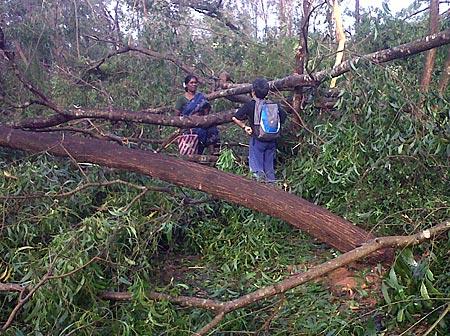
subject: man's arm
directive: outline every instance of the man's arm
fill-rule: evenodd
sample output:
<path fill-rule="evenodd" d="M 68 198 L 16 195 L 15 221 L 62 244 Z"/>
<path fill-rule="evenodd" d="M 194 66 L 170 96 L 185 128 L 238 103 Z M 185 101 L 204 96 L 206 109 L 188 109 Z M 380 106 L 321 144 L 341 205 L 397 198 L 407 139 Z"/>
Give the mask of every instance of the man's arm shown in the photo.
<path fill-rule="evenodd" d="M 252 128 L 249 126 L 248 126 L 242 121 L 233 116 L 232 118 L 233 122 L 243 129 L 244 129 L 247 134 L 250 135 L 252 134 Z"/>
<path fill-rule="evenodd" d="M 248 115 L 249 103 L 246 103 L 238 109 L 232 118 L 233 122 L 242 128 L 248 135 L 252 135 L 252 129 L 250 126 L 246 126 L 245 122 L 243 120 L 248 119 Z"/>

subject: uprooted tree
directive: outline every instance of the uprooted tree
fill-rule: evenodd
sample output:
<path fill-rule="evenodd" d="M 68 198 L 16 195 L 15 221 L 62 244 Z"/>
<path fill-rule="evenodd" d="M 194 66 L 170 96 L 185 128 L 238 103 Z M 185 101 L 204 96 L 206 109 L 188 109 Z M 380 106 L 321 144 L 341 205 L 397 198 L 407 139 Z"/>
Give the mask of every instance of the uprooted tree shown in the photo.
<path fill-rule="evenodd" d="M 122 229 L 139 239 L 147 233 L 121 222 L 121 215 L 131 221 L 133 208 L 153 192 L 166 194 L 174 200 L 182 198 L 181 207 L 214 202 L 220 199 L 282 220 L 342 252 L 355 253 L 354 248 L 377 253 L 372 260 L 391 261 L 391 250 L 382 250 L 376 243 L 375 234 L 326 209 L 319 196 L 308 201 L 296 195 L 285 182 L 284 190 L 252 181 L 244 177 L 188 160 L 204 161 L 206 157 L 173 158 L 173 149 L 163 154 L 175 134 L 173 129 L 222 125 L 224 133 L 237 105 L 232 103 L 246 101 L 252 85 L 247 84 L 265 60 L 257 58 L 265 53 L 276 60 L 277 53 L 263 44 L 270 40 L 268 9 L 252 2 L 245 10 L 255 14 L 254 26 L 233 20 L 224 4 L 176 1 L 171 4 L 160 2 L 150 12 L 146 1 L 129 4 L 128 11 L 117 2 L 113 8 L 102 1 L 73 3 L 62 1 L 39 20 L 30 12 L 38 7 L 33 2 L 21 4 L 5 18 L 7 26 L 0 26 L 2 84 L 1 103 L 0 146 L 38 154 L 43 153 L 68 159 L 82 180 L 71 191 L 37 190 L 27 184 L 0 196 L 5 208 L 1 231 L 4 236 L 27 201 L 66 199 L 71 202 L 73 196 L 87 189 L 93 189 L 91 210 L 80 210 L 80 214 L 70 210 L 70 203 L 66 204 L 67 225 L 78 233 L 71 237 L 64 248 L 59 247 L 45 257 L 47 269 L 40 274 L 23 276 L 22 283 L 12 282 L 0 286 L 2 292 L 19 293 L 19 300 L 12 306 L 2 330 L 10 329 L 23 307 L 52 280 L 66 280 L 93 266 L 102 279 L 115 264 L 107 246 L 121 240 Z M 332 60 L 317 59 L 313 69 L 307 64 L 312 55 L 308 50 L 308 24 L 318 16 L 323 5 L 309 0 L 303 14 L 300 36 L 287 36 L 301 43 L 303 61 L 300 72 L 292 54 L 291 69 L 280 63 L 276 74 L 267 66 L 272 95 L 294 116 L 286 132 L 291 139 L 303 133 L 294 143 L 293 150 L 304 140 L 314 143 L 315 151 L 333 139 L 322 137 L 326 132 L 307 125 L 302 114 L 308 105 L 312 108 L 328 90 L 323 90 L 323 83 L 348 73 L 349 82 L 367 74 L 367 70 L 393 61 L 395 71 L 401 71 L 402 63 L 426 51 L 450 44 L 450 32 L 448 28 L 434 34 L 412 39 L 396 46 L 379 46 L 362 54 L 338 49 L 337 55 L 346 55 L 343 62 L 333 67 Z M 186 73 L 195 73 L 206 88 L 208 100 L 217 101 L 217 112 L 205 117 L 175 117 L 171 107 L 181 79 Z M 92 219 L 109 211 L 118 227 L 104 229 L 109 237 L 78 260 L 68 262 L 68 248 L 75 248 L 77 242 L 92 223 L 82 218 L 92 210 Z M 220 306 L 215 319 L 198 333 L 205 334 L 234 309 L 234 301 L 225 304 L 202 298 L 176 298 L 153 292 L 148 298 L 167 300 L 197 307 Z M 218 76 L 218 71 L 242 60 L 243 50 L 237 49 L 237 43 L 245 43 L 257 56 L 254 67 L 244 68 L 235 84 L 230 76 Z M 171 222 L 171 214 L 160 213 L 162 205 L 150 205 L 150 211 L 142 210 L 142 223 L 151 222 L 157 213 L 160 223 L 149 231 L 155 245 L 163 226 Z M 21 19 L 42 29 L 34 51 L 21 42 L 24 33 L 14 29 Z M 111 209 L 109 203 L 114 202 L 99 189 L 119 185 L 126 189 L 127 206 Z M 207 34 L 200 26 L 191 39 L 191 30 L 181 24 L 183 16 L 189 17 L 190 9 L 204 14 L 203 23 L 210 27 Z M 130 180 L 91 180 L 97 168 L 103 176 L 117 174 L 108 168 L 148 176 L 146 182 L 136 183 L 141 177 L 129 176 Z M 377 159 L 359 173 L 355 164 L 333 178 L 326 176 L 332 185 L 338 177 L 356 173 L 361 180 L 379 165 Z M 346 98 L 343 91 L 334 95 L 329 108 L 316 107 L 333 118 L 343 113 L 336 109 Z M 389 106 L 413 116 L 420 106 L 392 101 Z M 285 292 L 275 285 L 255 300 L 244 301 L 239 307 Z M 5 167 L 3 173 L 7 186 L 21 178 Z M 187 196 L 185 187 L 213 196 L 205 199 Z M 260 41 L 258 19 L 265 23 L 265 37 Z M 407 239 L 405 243 L 392 242 L 381 246 L 391 248 L 410 244 Z M 51 245 L 50 233 L 41 232 L 42 240 Z M 120 288 L 139 283 L 121 279 Z M 115 300 L 114 293 L 106 292 L 98 297 Z M 5 266 L 4 278 L 9 280 L 12 266 Z M 24 285 L 31 276 L 38 282 L 33 286 Z M 136 268 L 136 262 L 125 256 L 130 268 Z M 448 178 L 437 162 L 435 166 L 443 178 Z M 320 52 L 322 47 L 316 40 L 311 47 Z M 370 241 L 378 247 L 372 249 L 363 245 Z M 19 247 L 18 251 L 34 248 L 31 240 L 30 246 Z M 358 34 L 364 34 L 362 24 L 358 21 Z M 101 167 L 85 169 L 87 162 Z M 249 39 L 248 30 L 255 34 L 256 40 Z M 437 102 L 430 113 L 439 113 Z M 186 220 L 182 210 L 177 220 Z M 351 181 L 356 191 L 360 182 Z M 138 72 L 136 66 L 150 68 Z M 102 262 L 106 265 L 104 270 L 97 269 Z M 205 47 L 198 59 L 194 55 Z M 42 185 L 32 177 L 30 183 Z M 15 153 L 7 152 L 13 162 Z M 283 16 L 279 20 L 293 24 Z M 356 137 L 347 141 L 359 143 Z M 294 102 L 290 98 L 290 92 L 294 92 Z M 42 47 L 42 38 L 49 48 Z M 380 103 L 380 110 L 389 107 Z M 289 5 L 280 2 L 281 9 Z M 321 176 L 328 174 L 326 166 Z M 404 144 L 397 150 L 400 155 Z M 96 19 L 100 25 L 90 23 Z M 160 204 L 168 202 L 162 197 Z M 336 157 L 336 167 L 341 158 Z"/>

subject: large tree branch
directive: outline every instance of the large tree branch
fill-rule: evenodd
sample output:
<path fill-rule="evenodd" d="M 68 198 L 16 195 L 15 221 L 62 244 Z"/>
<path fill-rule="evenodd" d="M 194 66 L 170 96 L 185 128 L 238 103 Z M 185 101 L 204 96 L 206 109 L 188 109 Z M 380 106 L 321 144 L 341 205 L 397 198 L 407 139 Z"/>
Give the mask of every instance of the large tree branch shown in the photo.
<path fill-rule="evenodd" d="M 208 127 L 212 125 L 217 125 L 230 122 L 235 110 L 204 116 L 193 116 L 185 117 L 170 115 L 164 115 L 150 114 L 146 112 L 135 112 L 126 110 L 114 109 L 89 109 L 79 108 L 64 111 L 64 114 L 58 114 L 43 118 L 32 118 L 10 125 L 16 128 L 28 128 L 32 129 L 52 127 L 72 120 L 87 118 L 100 119 L 104 119 L 112 121 L 130 121 L 140 123 L 179 127 L 181 128 L 204 127 Z"/>
<path fill-rule="evenodd" d="M 95 163 L 101 165 L 140 173 L 175 184 L 204 192 L 221 199 L 282 219 L 294 226 L 305 231 L 341 251 L 348 251 L 364 243 L 373 237 L 373 235 L 325 209 L 275 187 L 250 180 L 209 167 L 141 150 L 131 149 L 109 142 L 66 135 L 61 136 L 17 130 L 0 125 L 0 146 L 36 152 L 46 151 L 57 156 L 69 157 L 78 161 Z"/>
<path fill-rule="evenodd" d="M 271 90 L 278 91 L 291 90 L 299 86 L 307 86 L 316 85 L 327 78 L 331 78 L 341 75 L 362 64 L 366 62 L 374 64 L 379 64 L 391 61 L 397 59 L 414 55 L 424 51 L 450 43 L 450 28 L 438 33 L 426 36 L 420 39 L 394 47 L 365 55 L 352 58 L 329 70 L 324 70 L 307 75 L 302 75 L 294 74 L 281 79 L 274 80 L 269 82 Z M 251 93 L 251 84 L 243 84 L 234 88 L 213 92 L 208 95 L 209 100 L 215 99 L 231 95 Z"/>
<path fill-rule="evenodd" d="M 158 117 L 156 115 L 172 111 L 174 108 L 166 107 L 161 107 L 157 108 L 151 108 L 142 110 L 137 112 L 133 111 L 109 109 L 86 109 L 86 115 L 93 115 L 97 114 L 99 116 L 91 118 L 108 119 L 106 116 L 109 114 L 115 115 L 117 112 L 119 120 L 128 121 L 138 121 L 134 118 L 144 117 L 142 123 L 146 123 L 146 115 L 148 118 L 148 123 L 153 124 L 158 124 L 158 120 L 162 120 L 164 126 L 164 121 L 170 123 L 171 117 Z M 73 120 L 86 118 L 85 116 L 77 115 L 71 109 L 66 112 L 60 110 L 58 114 L 54 114 L 46 117 L 24 119 L 20 122 L 12 123 L 11 126 L 17 128 L 26 128 L 35 129 L 46 128 L 56 126 Z M 84 109 L 79 109 L 78 114 L 83 113 Z M 153 117 L 148 116 L 153 114 Z"/>
<path fill-rule="evenodd" d="M 435 237 L 449 230 L 450 230 L 450 221 L 447 222 L 410 236 L 393 236 L 376 238 L 359 247 L 320 265 L 316 266 L 305 272 L 293 276 L 274 284 L 260 289 L 233 300 L 224 302 L 223 301 L 184 296 L 179 296 L 175 297 L 164 294 L 153 292 L 147 294 L 150 299 L 157 300 L 165 300 L 186 306 L 206 309 L 216 312 L 216 317 L 196 334 L 203 335 L 219 323 L 226 314 L 254 303 L 285 292 L 298 286 L 323 276 L 339 268 L 364 258 L 379 250 L 389 248 L 403 248 L 416 245 Z M 100 298 L 115 301 L 128 301 L 132 299 L 132 294 L 128 292 L 102 292 Z"/>

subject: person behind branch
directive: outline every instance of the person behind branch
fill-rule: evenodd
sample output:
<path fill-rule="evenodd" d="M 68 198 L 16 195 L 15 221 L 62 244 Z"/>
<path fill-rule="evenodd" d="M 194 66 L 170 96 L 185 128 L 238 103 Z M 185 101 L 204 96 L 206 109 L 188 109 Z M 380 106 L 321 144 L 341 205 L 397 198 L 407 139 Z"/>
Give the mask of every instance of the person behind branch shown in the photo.
<path fill-rule="evenodd" d="M 199 141 L 198 150 L 198 154 L 203 154 L 205 148 L 207 148 L 210 155 L 215 154 L 215 147 L 219 141 L 219 131 L 216 125 L 205 128 L 197 128 L 193 129 L 194 133 L 198 134 Z M 211 110 L 211 106 L 208 102 L 203 105 L 198 114 L 199 115 L 205 116 L 209 114 Z M 194 114 L 197 115 L 197 113 Z"/>
<path fill-rule="evenodd" d="M 249 165 L 250 171 L 257 180 L 272 183 L 276 181 L 275 177 L 274 164 L 277 143 L 276 138 L 277 134 L 270 138 L 265 140 L 261 135 L 262 109 L 265 104 L 275 105 L 265 99 L 269 91 L 269 85 L 266 79 L 258 78 L 252 82 L 252 100 L 246 103 L 238 109 L 232 118 L 233 122 L 242 128 L 250 136 L 249 151 Z M 277 103 L 275 107 L 278 113 L 278 134 L 280 124 L 284 122 L 286 118 L 286 113 Z M 246 125 L 245 120 L 250 124 Z"/>
<path fill-rule="evenodd" d="M 201 111 L 204 105 L 209 104 L 203 93 L 197 92 L 198 78 L 194 75 L 187 75 L 183 81 L 183 85 L 185 92 L 182 96 L 178 97 L 175 104 L 175 111 L 177 116 L 187 117 L 200 114 Z M 184 130 L 178 140 L 179 153 L 182 155 L 187 155 L 198 154 L 198 152 L 202 146 L 199 141 L 201 134 L 198 134 L 198 131 L 202 131 L 200 127 L 191 129 Z"/>

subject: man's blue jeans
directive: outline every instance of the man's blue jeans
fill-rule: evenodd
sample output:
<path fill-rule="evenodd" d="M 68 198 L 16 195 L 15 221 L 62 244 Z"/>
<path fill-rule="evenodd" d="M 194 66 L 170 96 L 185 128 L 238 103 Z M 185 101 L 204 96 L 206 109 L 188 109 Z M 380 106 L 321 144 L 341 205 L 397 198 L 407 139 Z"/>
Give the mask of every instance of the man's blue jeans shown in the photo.
<path fill-rule="evenodd" d="M 264 179 L 268 182 L 275 182 L 274 162 L 276 149 L 276 141 L 265 142 L 257 140 L 255 137 L 251 137 L 249 147 L 249 164 L 250 170 L 256 177 L 260 179 Z"/>

